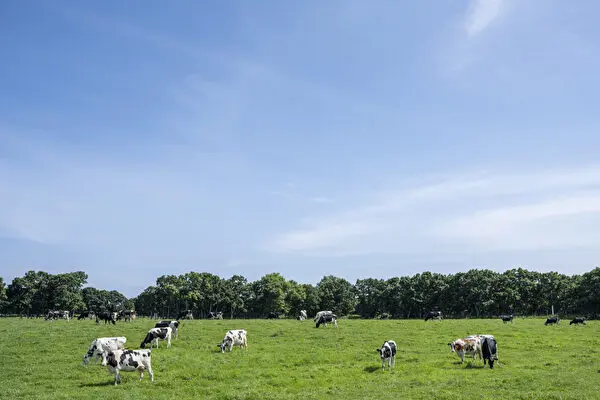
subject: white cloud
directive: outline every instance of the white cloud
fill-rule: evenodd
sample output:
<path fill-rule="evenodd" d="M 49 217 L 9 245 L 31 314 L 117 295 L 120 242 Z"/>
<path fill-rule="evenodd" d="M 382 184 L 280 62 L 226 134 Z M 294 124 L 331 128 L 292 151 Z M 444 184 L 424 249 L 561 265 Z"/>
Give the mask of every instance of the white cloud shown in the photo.
<path fill-rule="evenodd" d="M 469 37 L 472 37 L 482 32 L 496 20 L 501 14 L 503 10 L 503 0 L 471 0 L 470 6 L 469 6 L 465 20 L 465 29 Z"/>
<path fill-rule="evenodd" d="M 416 185 L 398 190 L 389 190 L 372 197 L 377 199 L 354 209 L 340 210 L 334 214 L 305 221 L 304 227 L 281 234 L 268 243 L 267 248 L 273 252 L 337 256 L 341 254 L 355 254 L 442 251 L 483 251 L 503 249 L 531 249 L 567 246 L 587 246 L 591 244 L 590 238 L 600 237 L 600 224 L 586 223 L 592 218 L 600 219 L 600 166 L 593 165 L 574 169 L 532 171 L 527 173 L 480 174 L 443 180 L 422 186 Z"/>

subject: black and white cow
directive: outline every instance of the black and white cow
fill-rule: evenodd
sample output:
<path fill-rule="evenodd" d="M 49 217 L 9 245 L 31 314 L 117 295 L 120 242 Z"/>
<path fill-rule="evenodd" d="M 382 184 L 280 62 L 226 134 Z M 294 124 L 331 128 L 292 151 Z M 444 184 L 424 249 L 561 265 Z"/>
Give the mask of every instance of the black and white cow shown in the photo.
<path fill-rule="evenodd" d="M 94 363 L 97 363 L 99 357 L 102 357 L 102 365 L 106 365 L 106 359 L 105 357 L 108 352 L 115 350 L 123 349 L 125 343 L 127 339 L 124 337 L 102 337 L 96 339 L 92 341 L 87 353 L 86 354 L 83 359 L 83 366 L 88 365 L 92 357 L 94 357 Z"/>
<path fill-rule="evenodd" d="M 191 310 L 186 310 L 179 313 L 177 320 L 185 319 L 192 320 L 194 319 L 193 314 Z"/>
<path fill-rule="evenodd" d="M 142 380 L 144 371 L 147 370 L 152 382 L 154 381 L 154 375 L 151 366 L 151 350 L 113 350 L 105 354 L 106 360 L 106 365 L 109 373 L 114 374 L 115 378 L 114 384 L 116 385 L 123 380 L 120 375 L 120 371 L 126 371 L 130 372 L 137 371 L 140 373 L 140 381 Z"/>
<path fill-rule="evenodd" d="M 391 369 L 395 364 L 396 347 L 396 343 L 392 340 L 387 340 L 389 341 L 384 342 L 381 348 L 376 350 L 379 352 L 382 364 L 382 371 L 386 370 L 385 369 L 385 363 L 387 360 L 389 369 Z"/>
<path fill-rule="evenodd" d="M 300 312 L 297 318 L 297 320 L 301 321 L 307 319 L 307 314 L 306 310 L 300 310 Z"/>
<path fill-rule="evenodd" d="M 247 351 L 247 331 L 243 329 L 238 329 L 236 330 L 229 330 L 225 335 L 221 343 L 216 345 L 221 349 L 221 353 L 224 353 L 226 348 L 231 352 L 233 347 L 239 345 L 241 350 L 243 346 Z"/>
<path fill-rule="evenodd" d="M 219 311 L 220 312 L 209 312 L 209 319 L 223 319 L 223 312 Z"/>
<path fill-rule="evenodd" d="M 313 322 L 317 322 L 320 318 L 322 315 L 327 314 L 333 314 L 333 312 L 331 311 L 320 311 L 319 310 L 313 319 Z"/>
<path fill-rule="evenodd" d="M 159 328 L 170 327 L 175 337 L 175 339 L 178 339 L 178 331 L 180 323 L 176 320 L 162 320 L 155 324 L 155 328 Z"/>
<path fill-rule="evenodd" d="M 486 360 L 489 364 L 490 369 L 493 369 L 494 364 L 495 360 L 498 360 L 497 353 L 497 343 L 494 337 L 490 335 L 486 335 L 481 337 L 481 349 L 484 365 L 486 365 Z"/>
<path fill-rule="evenodd" d="M 577 317 L 570 321 L 570 325 L 576 324 L 575 325 L 581 324 L 586 325 L 586 323 L 585 318 L 579 317 Z"/>
<path fill-rule="evenodd" d="M 95 312 L 93 311 L 84 311 L 79 315 L 77 319 L 80 320 L 87 318 L 91 319 L 95 317 Z"/>
<path fill-rule="evenodd" d="M 279 313 L 275 312 L 271 312 L 267 315 L 267 319 L 279 319 L 280 317 Z"/>
<path fill-rule="evenodd" d="M 122 319 L 127 322 L 131 322 L 131 321 L 136 319 L 137 315 L 135 310 L 123 310 L 119 312 L 118 313 L 116 319 L 116 320 L 120 320 Z"/>
<path fill-rule="evenodd" d="M 319 318 L 319 319 L 316 323 L 316 328 L 319 328 L 320 325 L 324 325 L 326 327 L 328 322 L 329 323 L 333 323 L 336 328 L 338 327 L 337 322 L 337 317 L 336 315 L 332 313 L 327 313 L 329 314 L 322 314 Z"/>
<path fill-rule="evenodd" d="M 504 323 L 512 322 L 513 320 L 513 316 L 512 314 L 510 315 L 501 315 L 500 318 Z"/>
<path fill-rule="evenodd" d="M 168 327 L 157 328 L 153 328 L 149 330 L 146 336 L 140 345 L 143 350 L 148 343 L 151 345 L 150 350 L 155 344 L 157 349 L 159 346 L 159 340 L 167 340 L 167 348 L 171 347 L 171 343 L 172 331 L 171 327 L 167 326 Z"/>
<path fill-rule="evenodd" d="M 71 319 L 69 317 L 70 315 L 69 311 L 62 311 L 49 310 L 45 318 L 45 320 L 51 320 L 64 319 L 68 321 Z"/>
<path fill-rule="evenodd" d="M 112 322 L 113 325 L 116 324 L 115 313 L 111 312 L 101 312 L 97 314 L 96 315 L 96 323 L 99 324 L 100 320 L 102 320 L 106 323 L 108 323 Z"/>
<path fill-rule="evenodd" d="M 442 312 L 440 311 L 431 311 L 427 313 L 425 317 L 425 321 L 427 321 L 431 319 L 436 319 L 441 320 L 442 318 Z"/>
<path fill-rule="evenodd" d="M 558 317 L 550 317 L 552 318 L 547 318 L 547 319 L 544 325 L 549 325 L 558 324 L 560 320 Z"/>

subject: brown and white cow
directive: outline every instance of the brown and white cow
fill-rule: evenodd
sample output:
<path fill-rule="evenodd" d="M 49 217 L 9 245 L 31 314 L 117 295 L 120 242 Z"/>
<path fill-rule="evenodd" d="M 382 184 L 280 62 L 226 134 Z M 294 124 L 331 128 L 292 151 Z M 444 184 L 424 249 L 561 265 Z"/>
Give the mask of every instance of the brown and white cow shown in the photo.
<path fill-rule="evenodd" d="M 465 356 L 471 357 L 474 362 L 477 355 L 482 360 L 481 342 L 481 338 L 478 336 L 472 336 L 462 339 L 457 339 L 449 344 L 452 352 L 455 352 L 460 359 L 463 364 Z"/>

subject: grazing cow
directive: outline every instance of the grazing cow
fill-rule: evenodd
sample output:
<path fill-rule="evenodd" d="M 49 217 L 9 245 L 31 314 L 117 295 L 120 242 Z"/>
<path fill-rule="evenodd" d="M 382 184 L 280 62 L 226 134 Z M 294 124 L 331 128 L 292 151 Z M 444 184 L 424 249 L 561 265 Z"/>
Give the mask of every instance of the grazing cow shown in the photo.
<path fill-rule="evenodd" d="M 247 351 L 247 331 L 243 329 L 238 329 L 236 330 L 230 330 L 226 333 L 224 338 L 221 343 L 216 345 L 221 349 L 221 352 L 224 353 L 226 348 L 231 352 L 234 345 L 236 346 L 239 345 L 241 350 L 243 346 Z"/>
<path fill-rule="evenodd" d="M 179 321 L 175 320 L 162 320 L 155 324 L 155 328 L 159 328 L 170 327 L 175 337 L 175 339 L 178 339 L 178 329 L 180 324 Z"/>
<path fill-rule="evenodd" d="M 120 374 L 120 371 L 138 371 L 140 374 L 140 381 L 142 381 L 144 370 L 147 370 L 152 382 L 154 381 L 154 375 L 151 366 L 151 350 L 114 350 L 105 353 L 106 359 L 106 365 L 109 372 L 110 373 L 114 374 L 115 378 L 114 384 L 116 385 L 122 381 Z"/>
<path fill-rule="evenodd" d="M 498 360 L 497 353 L 497 345 L 496 341 L 494 337 L 490 335 L 483 335 L 481 341 L 481 349 L 484 365 L 485 366 L 488 360 L 490 369 L 493 369 L 494 361 Z"/>
<path fill-rule="evenodd" d="M 316 323 L 316 328 L 318 328 L 322 324 L 326 327 L 328 322 L 329 323 L 333 323 L 335 327 L 338 327 L 337 322 L 337 317 L 334 313 L 331 313 L 327 314 L 322 314 L 319 319 Z"/>
<path fill-rule="evenodd" d="M 186 319 L 192 320 L 194 319 L 193 314 L 191 310 L 186 310 L 179 313 L 177 320 Z"/>
<path fill-rule="evenodd" d="M 267 319 L 279 319 L 280 317 L 279 313 L 274 312 L 270 312 L 267 317 Z"/>
<path fill-rule="evenodd" d="M 140 346 L 143 350 L 148 342 L 151 345 L 150 350 L 155 344 L 157 349 L 159 346 L 159 340 L 167 340 L 167 348 L 171 347 L 171 343 L 172 331 L 171 327 L 167 326 L 168 327 L 154 328 L 150 329 L 147 334 L 143 341 L 141 342 Z"/>
<path fill-rule="evenodd" d="M 463 339 L 457 339 L 449 344 L 453 353 L 454 351 L 461 359 L 461 363 L 464 363 L 465 356 L 472 356 L 473 362 L 478 355 L 480 359 L 482 358 L 481 347 L 481 340 L 479 336 L 471 336 Z"/>
<path fill-rule="evenodd" d="M 441 320 L 442 318 L 442 312 L 440 311 L 431 311 L 426 314 L 425 321 L 427 321 L 430 319 L 436 319 Z"/>
<path fill-rule="evenodd" d="M 135 310 L 121 310 L 117 315 L 116 320 L 120 320 L 122 319 L 127 322 L 131 322 L 131 321 L 136 319 L 137 315 Z"/>
<path fill-rule="evenodd" d="M 87 318 L 93 319 L 91 318 L 95 317 L 95 315 L 94 311 L 84 311 L 79 315 L 77 319 L 80 320 Z"/>
<path fill-rule="evenodd" d="M 301 321 L 307 319 L 307 314 L 306 310 L 300 310 L 300 314 L 298 315 L 297 320 Z"/>
<path fill-rule="evenodd" d="M 331 311 L 320 311 L 319 310 L 313 319 L 313 322 L 317 322 L 320 318 L 322 315 L 327 314 L 333 314 L 333 312 Z"/>
<path fill-rule="evenodd" d="M 96 315 L 96 323 L 99 324 L 100 320 L 102 320 L 106 323 L 112 322 L 114 326 L 115 323 L 116 325 L 115 313 L 109 312 L 101 312 Z"/>
<path fill-rule="evenodd" d="M 585 318 L 577 317 L 570 321 L 570 325 L 574 324 L 578 325 L 579 324 L 587 325 L 586 324 Z"/>
<path fill-rule="evenodd" d="M 388 319 L 390 318 L 390 314 L 388 313 L 382 313 L 379 317 L 379 319 Z"/>
<path fill-rule="evenodd" d="M 385 362 L 387 361 L 390 370 L 395 364 L 396 347 L 396 343 L 392 340 L 387 340 L 389 341 L 384 342 L 381 348 L 376 350 L 379 352 L 382 363 L 382 371 L 384 371 Z"/>
<path fill-rule="evenodd" d="M 125 337 L 103 337 L 93 340 L 87 352 L 83 359 L 83 366 L 88 365 L 92 357 L 94 357 L 94 363 L 97 363 L 99 357 L 103 358 L 102 359 L 102 365 L 106 365 L 106 359 L 105 357 L 108 352 L 115 350 L 123 349 L 126 339 Z"/>
<path fill-rule="evenodd" d="M 500 318 L 504 323 L 512 322 L 513 320 L 513 316 L 512 314 L 510 315 L 501 315 Z"/>
<path fill-rule="evenodd" d="M 53 320 L 62 319 L 60 318 L 65 319 L 68 321 L 70 320 L 69 315 L 69 311 L 58 311 L 50 310 L 47 314 L 45 318 L 45 320 L 49 320 L 49 319 Z"/>
<path fill-rule="evenodd" d="M 220 310 L 219 312 L 209 312 L 209 319 L 223 319 L 223 314 Z"/>
<path fill-rule="evenodd" d="M 545 321 L 544 325 L 549 325 L 558 324 L 560 320 L 558 317 L 550 317 L 552 318 L 547 318 L 546 323 Z"/>

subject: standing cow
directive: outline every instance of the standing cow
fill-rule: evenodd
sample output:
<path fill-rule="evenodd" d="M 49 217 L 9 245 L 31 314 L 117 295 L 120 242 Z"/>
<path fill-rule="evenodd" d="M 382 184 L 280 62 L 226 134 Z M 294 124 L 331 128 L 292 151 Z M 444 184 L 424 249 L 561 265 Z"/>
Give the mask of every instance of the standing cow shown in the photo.
<path fill-rule="evenodd" d="M 569 325 L 573 325 L 573 324 L 577 325 L 579 324 L 586 325 L 586 323 L 585 318 L 580 317 L 576 317 L 572 321 L 571 320 Z"/>
<path fill-rule="evenodd" d="M 550 325 L 558 324 L 560 320 L 560 318 L 556 317 L 549 317 L 551 318 L 547 318 L 546 322 L 544 324 L 545 326 Z"/>
<path fill-rule="evenodd" d="M 490 369 L 493 369 L 495 359 L 498 360 L 497 353 L 497 344 L 495 339 L 492 335 L 482 336 L 481 343 L 481 350 L 484 363 L 485 366 L 487 359 Z"/>
<path fill-rule="evenodd" d="M 179 321 L 175 320 L 162 320 L 155 324 L 155 328 L 159 328 L 170 327 L 175 337 L 175 339 L 178 339 L 178 329 L 180 324 Z"/>
<path fill-rule="evenodd" d="M 109 312 L 101 312 L 96 315 L 96 324 L 99 324 L 100 320 L 102 320 L 106 323 L 108 323 L 112 322 L 113 325 L 116 324 L 116 320 L 115 315 L 117 313 Z"/>
<path fill-rule="evenodd" d="M 142 342 L 141 342 L 140 346 L 143 350 L 148 342 L 151 345 L 150 350 L 155 344 L 157 349 L 159 346 L 159 340 L 167 340 L 167 348 L 171 347 L 171 343 L 172 331 L 171 327 L 162 327 L 160 328 L 153 328 L 149 330 L 146 336 Z"/>
<path fill-rule="evenodd" d="M 513 316 L 512 314 L 510 315 L 501 315 L 500 318 L 505 324 L 509 322 L 513 323 L 512 322 L 513 320 Z"/>
<path fill-rule="evenodd" d="M 431 311 L 427 313 L 425 317 L 425 321 L 432 319 L 442 320 L 442 312 L 440 311 Z"/>
<path fill-rule="evenodd" d="M 336 328 L 338 327 L 337 322 L 337 317 L 335 314 L 331 313 L 326 313 L 328 314 L 323 314 L 321 315 L 316 323 L 316 328 L 319 328 L 320 325 L 324 325 L 326 327 L 328 322 L 329 323 L 333 323 Z"/>
<path fill-rule="evenodd" d="M 225 335 L 221 343 L 216 345 L 218 346 L 223 354 L 227 348 L 230 353 L 233 347 L 239 345 L 241 350 L 243 346 L 247 351 L 247 331 L 243 329 L 239 329 L 235 330 L 229 330 Z"/>
<path fill-rule="evenodd" d="M 476 356 L 479 356 L 479 359 L 482 359 L 481 344 L 481 339 L 477 336 L 478 337 L 472 336 L 462 339 L 457 339 L 449 344 L 452 352 L 455 352 L 460 359 L 463 364 L 465 356 L 470 356 L 474 362 Z"/>
<path fill-rule="evenodd" d="M 395 364 L 396 347 L 396 343 L 392 340 L 387 340 L 389 341 L 384 342 L 381 348 L 376 350 L 379 352 L 382 365 L 382 371 L 386 370 L 385 369 L 385 362 L 388 361 L 388 366 L 390 370 Z"/>
<path fill-rule="evenodd" d="M 144 371 L 147 370 L 152 382 L 154 381 L 154 375 L 151 366 L 151 350 L 115 350 L 106 353 L 106 365 L 109 372 L 110 373 L 114 374 L 115 378 L 114 384 L 116 385 L 123 381 L 120 375 L 120 371 L 138 371 L 140 374 L 140 381 L 142 380 Z"/>
<path fill-rule="evenodd" d="M 307 314 L 306 310 L 300 310 L 300 312 L 297 318 L 297 320 L 301 321 L 307 319 Z"/>
<path fill-rule="evenodd" d="M 92 341 L 87 353 L 86 354 L 83 359 L 83 366 L 88 365 L 92 357 L 94 357 L 94 363 L 97 362 L 99 357 L 102 357 L 102 365 L 106 365 L 106 353 L 115 350 L 123 349 L 124 345 L 126 342 L 126 337 L 102 337 L 96 339 Z"/>

